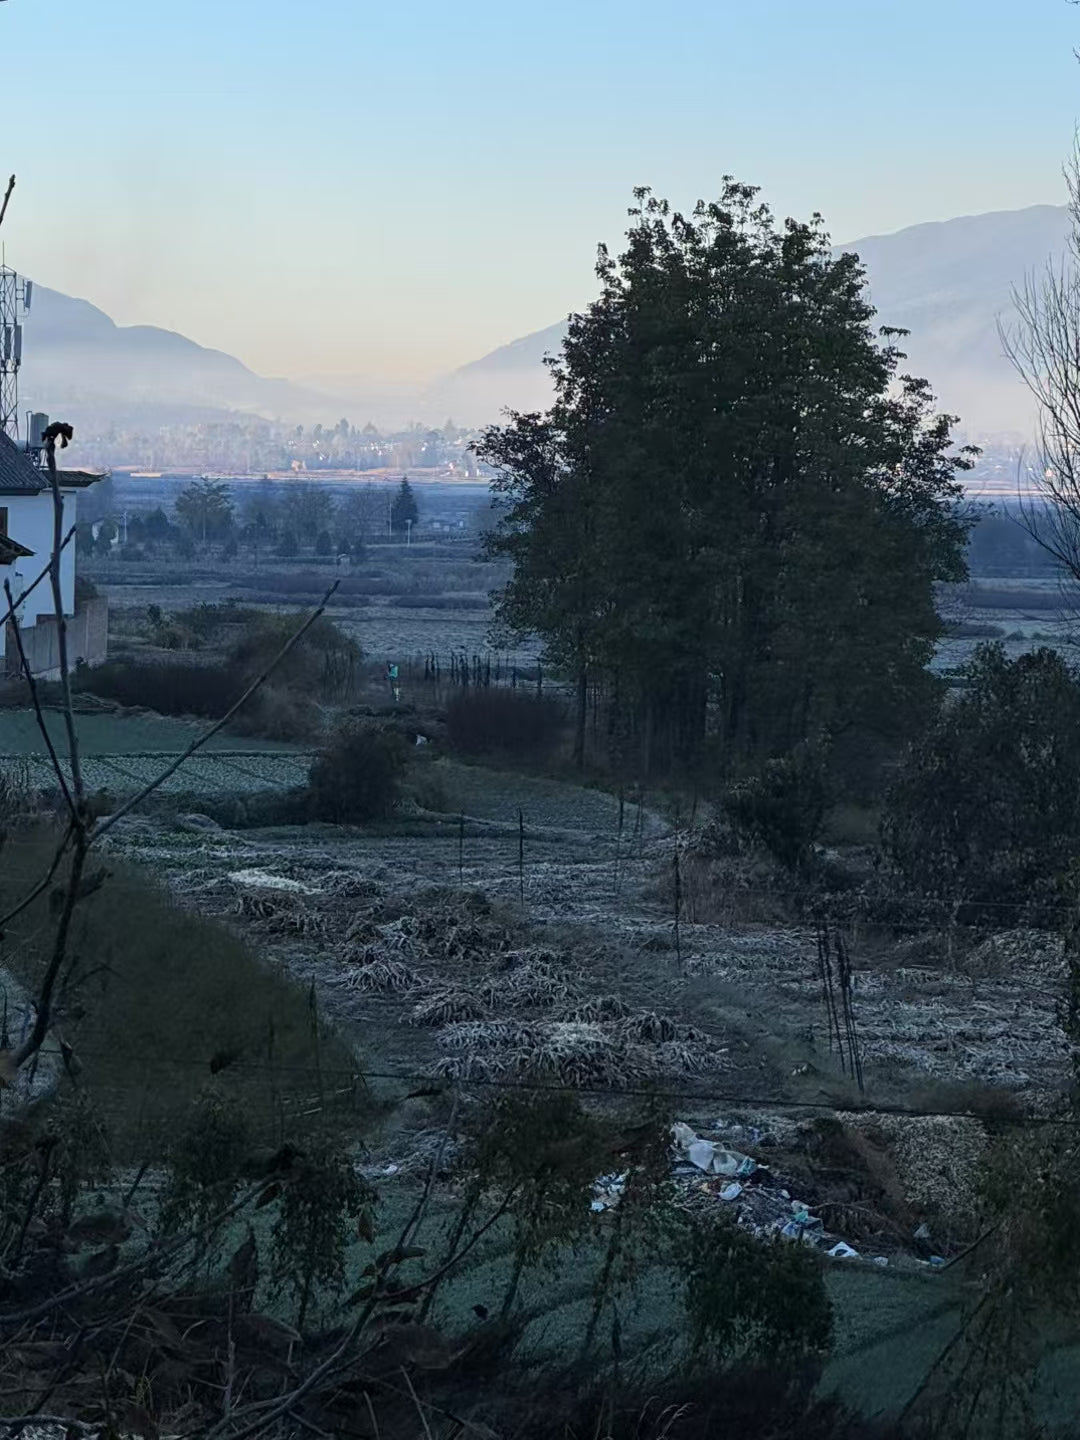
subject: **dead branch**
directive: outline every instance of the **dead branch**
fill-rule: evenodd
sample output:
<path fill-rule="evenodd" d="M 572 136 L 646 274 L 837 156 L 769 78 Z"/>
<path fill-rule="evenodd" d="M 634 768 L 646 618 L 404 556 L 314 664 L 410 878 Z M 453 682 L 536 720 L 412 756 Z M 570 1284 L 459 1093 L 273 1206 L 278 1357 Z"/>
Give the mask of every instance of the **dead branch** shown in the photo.
<path fill-rule="evenodd" d="M 1037 410 L 1037 438 L 1034 464 L 1029 468 L 1027 488 L 1018 474 L 1018 505 L 1021 525 L 1074 582 L 1080 582 L 1080 134 L 1064 170 L 1069 196 L 1070 233 L 1068 257 L 1048 261 L 1043 271 L 1028 275 L 1021 286 L 1013 289 L 1014 324 L 998 324 L 1003 351 L 1034 400 Z"/>
<path fill-rule="evenodd" d="M 16 183 L 16 178 L 13 173 L 9 178 L 2 204 L 0 204 L 0 226 L 2 224 L 7 212 L 8 205 Z"/>
<path fill-rule="evenodd" d="M 21 669 L 29 691 L 37 723 L 45 744 L 54 772 L 57 777 L 66 803 L 73 817 L 76 813 L 76 804 L 59 761 L 43 712 L 36 682 L 25 649 L 18 621 L 13 617 L 9 624 L 15 640 Z M 10 603 L 12 599 L 10 583 L 5 580 L 4 591 Z"/>
<path fill-rule="evenodd" d="M 0 628 L 15 616 L 15 612 L 38 586 L 50 577 L 51 560 L 37 576 L 9 605 L 6 611 L 0 612 Z M 62 542 L 61 550 L 65 549 L 74 538 L 76 533 L 76 526 L 71 526 Z"/>
<path fill-rule="evenodd" d="M 44 432 L 47 468 L 52 496 L 54 524 L 52 553 L 50 557 L 49 568 L 57 632 L 59 666 L 63 700 L 63 716 L 68 735 L 71 782 L 76 809 L 81 817 L 84 807 L 84 791 L 71 691 L 67 644 L 67 630 L 62 593 L 61 552 L 63 537 L 63 499 L 60 491 L 55 457 L 56 439 L 60 438 L 62 447 L 66 447 L 72 433 L 71 427 L 60 422 L 53 422 Z"/>

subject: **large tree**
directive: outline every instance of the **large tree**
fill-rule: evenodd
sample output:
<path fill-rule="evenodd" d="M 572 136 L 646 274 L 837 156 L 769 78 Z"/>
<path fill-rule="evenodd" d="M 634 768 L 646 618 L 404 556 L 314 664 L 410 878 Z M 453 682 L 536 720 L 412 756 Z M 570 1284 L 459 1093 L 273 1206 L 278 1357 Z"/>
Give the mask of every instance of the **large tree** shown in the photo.
<path fill-rule="evenodd" d="M 598 258 L 599 299 L 572 318 L 560 355 L 551 363 L 556 399 L 547 414 L 512 414 L 506 425 L 488 428 L 478 448 L 509 507 L 490 544 L 515 565 L 499 603 L 499 618 L 511 632 L 539 634 L 549 660 L 577 678 L 580 756 L 590 687 L 600 686 L 646 764 L 696 758 L 711 735 L 727 757 L 767 753 L 858 723 L 888 725 L 920 695 L 938 624 L 932 595 L 935 580 L 962 578 L 964 533 L 956 472 L 971 462 L 949 446 L 952 417 L 935 415 L 927 383 L 900 374 L 894 332 L 875 333 L 857 256 L 833 257 L 821 219 L 778 226 L 753 189 L 727 179 L 719 199 L 683 217 L 642 189 L 624 253 L 616 260 L 602 246 Z"/>

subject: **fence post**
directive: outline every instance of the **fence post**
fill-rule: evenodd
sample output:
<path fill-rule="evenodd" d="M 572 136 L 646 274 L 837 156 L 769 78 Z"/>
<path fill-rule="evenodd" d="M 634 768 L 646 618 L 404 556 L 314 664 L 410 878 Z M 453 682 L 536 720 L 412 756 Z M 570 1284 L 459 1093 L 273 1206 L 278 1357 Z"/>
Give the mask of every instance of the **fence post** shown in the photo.
<path fill-rule="evenodd" d="M 524 907 L 524 832 L 523 811 L 519 806 L 518 815 L 519 822 L 518 851 L 519 885 L 519 896 L 520 904 Z"/>

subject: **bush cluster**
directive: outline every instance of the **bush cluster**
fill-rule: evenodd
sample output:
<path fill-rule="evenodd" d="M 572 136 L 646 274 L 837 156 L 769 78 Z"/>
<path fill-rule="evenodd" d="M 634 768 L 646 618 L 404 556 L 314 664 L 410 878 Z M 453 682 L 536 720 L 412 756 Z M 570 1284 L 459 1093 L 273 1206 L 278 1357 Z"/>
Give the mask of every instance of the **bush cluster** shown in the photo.
<path fill-rule="evenodd" d="M 804 872 L 810 863 L 823 825 L 829 799 L 824 767 L 820 757 L 810 750 L 802 749 L 788 756 L 770 760 L 754 775 L 732 786 L 724 797 L 723 809 L 737 837 L 746 845 L 762 849 L 788 872 Z"/>
<path fill-rule="evenodd" d="M 339 824 L 363 823 L 390 817 L 399 798 L 406 760 L 405 743 L 398 734 L 353 724 L 342 729 L 313 762 L 309 775 L 308 806 L 312 818 Z"/>

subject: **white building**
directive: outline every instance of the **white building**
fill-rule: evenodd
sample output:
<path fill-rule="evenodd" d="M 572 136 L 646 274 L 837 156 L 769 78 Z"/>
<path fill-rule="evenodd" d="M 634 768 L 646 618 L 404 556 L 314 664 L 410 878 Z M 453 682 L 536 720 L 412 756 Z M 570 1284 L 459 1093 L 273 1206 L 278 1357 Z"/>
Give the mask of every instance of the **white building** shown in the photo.
<path fill-rule="evenodd" d="M 0 430 L 0 616 L 7 613 L 8 601 L 2 585 L 9 584 L 16 602 L 48 565 L 54 542 L 54 502 L 47 473 L 5 433 Z M 76 606 L 76 543 L 73 535 L 61 553 L 61 590 L 64 614 L 68 619 L 68 653 L 71 664 L 80 659 L 92 664 L 105 658 L 108 610 L 103 600 Z M 16 607 L 15 615 L 33 673 L 47 679 L 57 673 L 56 625 L 52 589 L 47 577 Z M 76 522 L 78 493 L 103 477 L 94 472 L 62 469 L 58 471 L 63 510 L 60 534 L 65 538 Z M 19 674 L 19 664 L 11 622 L 0 626 L 0 674 Z"/>

